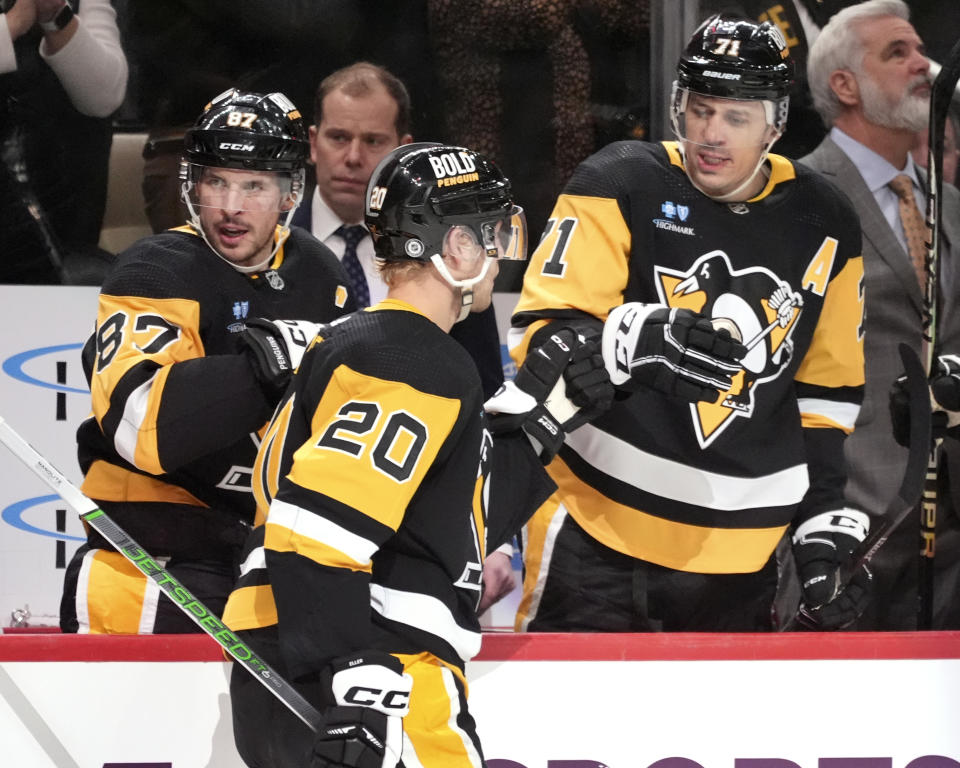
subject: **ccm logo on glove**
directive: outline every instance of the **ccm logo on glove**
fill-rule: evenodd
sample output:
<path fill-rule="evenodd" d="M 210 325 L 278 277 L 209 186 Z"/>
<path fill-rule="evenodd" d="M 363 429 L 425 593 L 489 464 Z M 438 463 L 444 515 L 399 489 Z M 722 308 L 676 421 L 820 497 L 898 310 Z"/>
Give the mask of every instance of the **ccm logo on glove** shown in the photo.
<path fill-rule="evenodd" d="M 343 704 L 360 706 L 375 707 L 388 710 L 404 710 L 408 707 L 410 692 L 398 690 L 385 690 L 361 686 L 353 686 L 344 693 L 342 699 Z"/>

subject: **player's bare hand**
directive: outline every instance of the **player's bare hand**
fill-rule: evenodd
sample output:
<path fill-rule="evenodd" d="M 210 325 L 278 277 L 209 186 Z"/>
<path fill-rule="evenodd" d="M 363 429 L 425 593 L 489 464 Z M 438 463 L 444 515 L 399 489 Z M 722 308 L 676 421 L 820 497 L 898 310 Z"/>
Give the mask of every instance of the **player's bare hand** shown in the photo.
<path fill-rule="evenodd" d="M 483 567 L 483 590 L 477 613 L 482 614 L 512 591 L 516 586 L 516 580 L 510 558 L 505 552 L 495 551 L 486 558 Z"/>

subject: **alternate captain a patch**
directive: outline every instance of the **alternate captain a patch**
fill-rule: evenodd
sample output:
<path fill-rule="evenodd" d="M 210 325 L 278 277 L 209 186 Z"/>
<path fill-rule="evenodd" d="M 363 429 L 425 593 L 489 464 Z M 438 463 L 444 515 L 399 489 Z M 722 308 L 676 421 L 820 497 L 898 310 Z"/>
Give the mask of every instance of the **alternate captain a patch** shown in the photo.
<path fill-rule="evenodd" d="M 685 308 L 713 318 L 725 318 L 736 326 L 747 352 L 741 362 L 742 370 L 734 376 L 731 388 L 722 394 L 715 403 L 700 402 L 689 405 L 698 440 L 702 448 L 709 446 L 736 417 L 752 417 L 757 389 L 764 383 L 780 376 L 792 359 L 794 345 L 791 338 L 803 308 L 803 297 L 789 283 L 767 268 L 754 266 L 739 270 L 733 269 L 726 253 L 718 249 L 700 257 L 684 272 L 656 266 L 656 286 L 662 302 L 670 307 Z"/>

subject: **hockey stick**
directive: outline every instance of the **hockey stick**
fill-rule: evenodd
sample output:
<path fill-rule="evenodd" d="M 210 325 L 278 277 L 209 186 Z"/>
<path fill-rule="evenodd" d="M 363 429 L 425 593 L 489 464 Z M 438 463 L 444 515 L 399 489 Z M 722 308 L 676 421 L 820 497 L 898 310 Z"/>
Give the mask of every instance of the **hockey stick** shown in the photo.
<path fill-rule="evenodd" d="M 952 98 L 960 76 L 960 41 L 954 45 L 934 81 L 931 89 L 928 143 L 926 223 L 929 230 L 929 240 L 925 263 L 927 278 L 924 293 L 924 320 L 923 333 L 928 345 L 926 367 L 929 376 L 933 373 L 935 365 L 939 310 L 938 281 L 941 259 L 942 174 L 945 128 Z M 939 471 L 941 439 L 931 443 L 920 514 L 921 538 L 918 613 L 918 629 L 929 629 L 932 623 L 934 582 L 933 577 L 933 563 L 935 551 L 937 503 L 937 482 Z"/>
<path fill-rule="evenodd" d="M 907 461 L 896 497 L 889 502 L 886 509 L 854 554 L 840 569 L 839 582 L 845 586 L 862 566 L 867 564 L 888 539 L 893 530 L 903 522 L 915 508 L 922 489 L 931 439 L 931 415 L 928 380 L 918 353 L 905 343 L 899 343 L 898 350 L 904 367 L 909 407 L 910 429 Z"/>
<path fill-rule="evenodd" d="M 928 379 L 918 353 L 905 343 L 899 343 L 898 349 L 905 372 L 910 424 L 908 456 L 896 497 L 889 502 L 883 513 L 857 548 L 837 571 L 837 594 L 847 586 L 859 569 L 869 563 L 876 553 L 885 543 L 895 528 L 901 524 L 915 508 L 922 489 L 931 436 L 931 414 Z M 793 631 L 804 611 L 802 599 L 797 611 L 786 623 L 780 631 Z"/>
<path fill-rule="evenodd" d="M 83 494 L 0 417 L 0 441 L 72 507 L 82 520 L 90 525 L 144 574 L 155 581 L 163 592 L 208 635 L 258 680 L 313 731 L 318 729 L 321 714 L 295 689 L 231 631 L 181 583 L 155 561 L 93 501 Z"/>

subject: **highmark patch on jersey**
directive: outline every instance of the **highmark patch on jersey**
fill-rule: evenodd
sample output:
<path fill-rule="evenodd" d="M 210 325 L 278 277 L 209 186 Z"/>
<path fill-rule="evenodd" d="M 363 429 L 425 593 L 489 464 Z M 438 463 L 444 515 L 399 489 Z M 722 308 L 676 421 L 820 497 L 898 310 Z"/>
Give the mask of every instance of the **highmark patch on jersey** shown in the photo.
<path fill-rule="evenodd" d="M 663 303 L 671 307 L 684 308 L 707 316 L 732 321 L 748 351 L 741 361 L 742 369 L 734 376 L 731 388 L 722 394 L 715 403 L 702 402 L 690 404 L 691 417 L 700 446 L 706 449 L 736 417 L 750 418 L 753 414 L 756 391 L 763 383 L 777 378 L 787 367 L 793 356 L 792 335 L 803 309 L 803 296 L 770 269 L 755 266 L 739 270 L 733 269 L 726 253 L 718 249 L 700 256 L 689 269 L 683 272 L 659 266 L 655 267 L 657 290 Z"/>
<path fill-rule="evenodd" d="M 652 222 L 658 229 L 671 231 L 680 234 L 691 236 L 696 234 L 693 227 L 685 223 L 690 213 L 690 207 L 686 205 L 676 204 L 671 201 L 664 201 L 661 205 L 661 211 L 663 217 L 653 218 Z"/>

